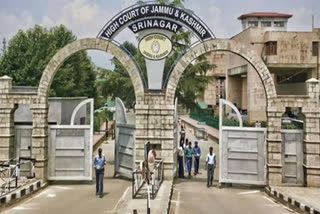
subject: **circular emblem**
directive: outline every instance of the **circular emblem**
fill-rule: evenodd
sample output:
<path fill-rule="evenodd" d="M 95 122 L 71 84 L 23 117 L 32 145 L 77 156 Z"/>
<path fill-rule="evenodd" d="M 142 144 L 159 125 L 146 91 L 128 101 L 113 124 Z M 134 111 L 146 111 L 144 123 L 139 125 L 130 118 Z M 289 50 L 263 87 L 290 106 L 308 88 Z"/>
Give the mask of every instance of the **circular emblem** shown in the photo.
<path fill-rule="evenodd" d="M 172 49 L 172 44 L 169 38 L 166 36 L 162 34 L 154 33 L 155 34 L 151 34 L 147 35 L 140 40 L 139 45 L 139 49 L 142 55 L 146 58 L 152 60 L 160 60 L 166 57 L 171 53 Z"/>

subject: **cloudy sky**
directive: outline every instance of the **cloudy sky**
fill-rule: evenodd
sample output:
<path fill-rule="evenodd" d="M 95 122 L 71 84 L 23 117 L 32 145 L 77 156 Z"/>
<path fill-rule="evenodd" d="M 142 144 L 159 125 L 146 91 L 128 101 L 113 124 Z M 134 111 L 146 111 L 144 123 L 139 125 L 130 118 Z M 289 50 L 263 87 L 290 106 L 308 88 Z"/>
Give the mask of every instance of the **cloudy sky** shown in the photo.
<path fill-rule="evenodd" d="M 8 41 L 19 29 L 27 29 L 37 24 L 48 27 L 60 24 L 66 25 L 78 38 L 91 37 L 95 37 L 107 21 L 121 10 L 135 3 L 137 0 L 0 0 L 0 40 L 5 37 Z M 276 12 L 289 13 L 293 15 L 288 24 L 288 30 L 293 31 L 311 31 L 311 17 L 313 13 L 315 17 L 315 26 L 320 28 L 320 0 L 186 0 L 186 7 L 194 11 L 211 29 L 218 38 L 223 38 L 230 37 L 241 31 L 241 27 L 240 23 L 237 19 L 241 14 L 251 12 Z M 91 51 L 90 54 L 97 65 L 102 66 L 110 66 L 109 60 L 110 56 L 96 51 Z M 117 38 L 120 42 L 128 39 L 134 41 L 134 35 L 130 32 L 125 32 L 120 34 Z"/>

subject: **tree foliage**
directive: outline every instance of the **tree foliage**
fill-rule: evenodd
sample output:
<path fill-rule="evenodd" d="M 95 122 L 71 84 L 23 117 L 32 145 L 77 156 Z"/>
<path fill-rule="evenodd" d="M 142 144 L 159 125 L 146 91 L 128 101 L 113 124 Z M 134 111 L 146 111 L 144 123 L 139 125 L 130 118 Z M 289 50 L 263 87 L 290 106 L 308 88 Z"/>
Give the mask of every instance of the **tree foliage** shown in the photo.
<path fill-rule="evenodd" d="M 135 95 L 133 85 L 129 75 L 127 71 L 122 64 L 115 56 L 112 60 L 114 66 L 114 70 L 99 68 L 98 72 L 97 85 L 99 94 L 103 97 L 109 97 L 113 99 L 116 97 L 118 97 L 123 101 L 126 106 L 130 107 L 134 107 L 135 99 Z M 134 59 L 139 65 L 141 69 L 142 74 L 146 79 L 146 71 L 145 62 L 143 57 L 138 50 L 132 43 L 128 42 L 124 42 L 123 47 L 131 54 Z"/>
<path fill-rule="evenodd" d="M 72 33 L 72 32 L 62 25 L 48 29 L 47 29 L 37 25 L 35 27 L 25 31 L 20 30 L 9 42 L 3 55 L 0 59 L 0 75 L 7 75 L 13 78 L 13 84 L 19 86 L 38 86 L 42 74 L 47 64 L 57 51 L 66 45 L 76 40 L 76 38 Z M 95 83 L 95 71 L 90 59 L 85 51 L 83 51 L 75 54 L 65 61 L 58 71 L 52 83 L 50 91 L 50 96 L 60 96 L 64 97 L 71 96 L 82 96 L 95 97 L 96 91 L 94 81 Z"/>

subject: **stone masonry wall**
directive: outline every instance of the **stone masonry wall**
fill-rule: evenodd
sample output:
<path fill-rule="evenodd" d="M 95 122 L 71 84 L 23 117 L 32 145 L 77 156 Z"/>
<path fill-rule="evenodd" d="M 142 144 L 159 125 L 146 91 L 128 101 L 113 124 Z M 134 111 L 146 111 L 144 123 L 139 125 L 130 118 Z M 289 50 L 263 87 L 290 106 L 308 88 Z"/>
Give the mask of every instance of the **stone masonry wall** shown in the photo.
<path fill-rule="evenodd" d="M 61 63 L 72 54 L 80 50 L 91 49 L 109 50 L 121 59 L 128 71 L 135 87 L 136 101 L 136 149 L 136 163 L 143 159 L 144 153 L 144 145 L 149 141 L 157 146 L 158 157 L 164 159 L 165 177 L 170 180 L 174 177 L 176 153 L 174 143 L 174 94 L 180 78 L 186 67 L 201 54 L 213 51 L 229 51 L 243 56 L 256 68 L 266 89 L 268 125 L 267 132 L 267 158 L 268 180 L 269 184 L 282 184 L 281 175 L 282 171 L 281 158 L 281 118 L 286 107 L 301 107 L 306 119 L 305 123 L 304 146 L 304 160 L 305 178 L 307 186 L 320 186 L 320 129 L 319 120 L 320 116 L 319 99 L 319 81 L 314 79 L 307 81 L 308 96 L 277 96 L 272 78 L 267 68 L 260 58 L 249 48 L 232 40 L 210 40 L 192 47 L 177 63 L 170 77 L 167 87 L 166 93 L 152 93 L 144 92 L 142 81 L 133 63 L 124 52 L 113 44 L 95 39 L 83 39 L 76 42 L 60 50 L 49 63 L 42 77 L 37 94 L 23 93 L 18 94 L 11 91 L 12 81 L 9 77 L 0 78 L 0 158 L 5 161 L 13 156 L 12 150 L 14 134 L 13 114 L 18 103 L 28 104 L 33 114 L 32 156 L 37 159 L 36 168 L 36 177 L 46 179 L 48 140 L 48 112 L 47 95 L 53 78 Z"/>
<path fill-rule="evenodd" d="M 166 179 L 172 179 L 174 176 L 173 172 L 175 171 L 174 167 L 174 159 L 176 151 L 173 150 L 174 146 L 173 144 L 174 142 L 173 130 L 174 126 L 174 107 L 173 103 L 168 103 L 164 94 L 159 93 L 155 94 L 150 93 L 146 93 L 144 97 L 144 103 L 136 106 L 135 108 L 136 112 L 136 133 L 135 131 L 136 139 L 135 143 L 136 145 L 136 165 L 144 158 L 144 146 L 148 141 L 156 146 L 157 158 L 163 159 L 164 163 L 164 174 Z"/>

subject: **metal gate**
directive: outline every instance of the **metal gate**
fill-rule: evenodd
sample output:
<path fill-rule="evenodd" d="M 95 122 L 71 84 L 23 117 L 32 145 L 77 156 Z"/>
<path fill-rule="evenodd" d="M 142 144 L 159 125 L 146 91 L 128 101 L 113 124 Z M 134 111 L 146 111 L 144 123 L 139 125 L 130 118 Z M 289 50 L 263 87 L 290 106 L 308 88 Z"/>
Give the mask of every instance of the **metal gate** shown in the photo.
<path fill-rule="evenodd" d="M 80 181 L 85 180 L 92 180 L 92 161 L 93 127 L 93 99 L 88 99 L 81 102 L 74 110 L 71 119 L 70 125 L 57 125 L 49 127 L 49 141 L 48 154 L 49 158 L 48 163 L 48 180 L 76 180 Z M 90 104 L 90 125 L 74 125 L 75 117 L 80 108 L 87 104 Z"/>
<path fill-rule="evenodd" d="M 22 125 L 15 125 L 15 158 L 19 159 L 20 158 L 31 158 L 32 156 L 32 126 Z M 31 161 L 30 163 L 22 164 L 20 167 L 20 176 L 32 177 L 32 166 Z"/>
<path fill-rule="evenodd" d="M 116 123 L 115 154 L 115 158 L 114 175 L 118 174 L 125 177 L 132 179 L 132 174 L 134 167 L 134 163 L 135 141 L 135 124 L 128 124 L 126 112 L 123 102 L 117 97 L 115 101 L 116 107 Z"/>
<path fill-rule="evenodd" d="M 282 146 L 281 150 L 283 150 L 281 160 L 282 158 L 282 164 L 283 168 L 282 173 L 282 179 L 283 183 L 288 183 L 303 184 L 303 131 L 301 130 L 283 130 L 281 131 L 282 139 Z"/>
<path fill-rule="evenodd" d="M 223 105 L 229 105 L 236 113 L 241 127 L 228 127 L 222 125 L 222 120 L 220 119 L 219 142 L 220 161 L 219 166 L 219 183 L 236 183 L 245 184 L 266 185 L 266 168 L 265 163 L 266 153 L 266 144 L 265 135 L 266 129 L 262 128 L 243 128 L 241 116 L 237 108 L 231 103 L 220 98 L 220 116 L 219 118 L 222 118 Z"/>

